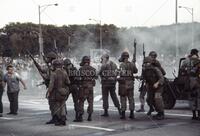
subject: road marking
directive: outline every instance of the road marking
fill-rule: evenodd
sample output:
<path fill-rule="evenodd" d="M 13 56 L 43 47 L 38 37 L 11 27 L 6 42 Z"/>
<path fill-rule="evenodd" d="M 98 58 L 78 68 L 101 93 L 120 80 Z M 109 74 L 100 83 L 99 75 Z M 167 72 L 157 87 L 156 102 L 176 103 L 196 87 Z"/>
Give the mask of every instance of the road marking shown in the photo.
<path fill-rule="evenodd" d="M 92 126 L 82 125 L 70 124 L 69 126 L 73 127 L 86 128 L 93 129 L 106 131 L 111 132 L 115 131 L 115 129 L 111 129 L 107 128 L 99 127 Z"/>
<path fill-rule="evenodd" d="M 179 114 L 171 113 L 167 113 L 165 114 L 171 116 L 175 116 L 188 117 L 192 117 L 192 115 L 186 114 Z"/>
<path fill-rule="evenodd" d="M 15 118 L 5 117 L 1 117 L 0 119 L 9 120 L 13 120 Z"/>

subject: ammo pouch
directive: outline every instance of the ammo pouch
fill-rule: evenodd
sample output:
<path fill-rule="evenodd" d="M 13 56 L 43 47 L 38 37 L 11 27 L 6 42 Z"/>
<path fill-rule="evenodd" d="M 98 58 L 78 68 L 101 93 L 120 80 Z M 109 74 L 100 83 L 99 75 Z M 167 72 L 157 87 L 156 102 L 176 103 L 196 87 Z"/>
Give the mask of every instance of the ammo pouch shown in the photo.
<path fill-rule="evenodd" d="M 60 88 L 56 90 L 58 91 L 54 94 L 56 94 L 56 99 L 57 101 L 61 101 L 66 100 L 69 94 L 69 88 L 67 87 L 65 88 Z"/>

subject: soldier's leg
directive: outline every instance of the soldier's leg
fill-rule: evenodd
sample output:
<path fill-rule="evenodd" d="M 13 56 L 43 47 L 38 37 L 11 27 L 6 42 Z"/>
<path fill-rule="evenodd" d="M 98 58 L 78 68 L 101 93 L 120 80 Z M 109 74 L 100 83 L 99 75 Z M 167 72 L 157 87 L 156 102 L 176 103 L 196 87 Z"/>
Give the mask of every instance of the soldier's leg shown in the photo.
<path fill-rule="evenodd" d="M 134 113 L 135 107 L 134 94 L 134 89 L 130 89 L 128 90 L 128 94 L 129 106 L 130 114 L 129 118 L 134 119 Z"/>
<path fill-rule="evenodd" d="M 116 89 L 115 86 L 110 86 L 110 95 L 115 106 L 116 107 L 117 107 L 119 111 L 120 109 L 120 104 L 116 93 Z"/>
<path fill-rule="evenodd" d="M 109 90 L 109 87 L 106 85 L 102 85 L 102 96 L 103 104 L 104 114 L 100 115 L 102 116 L 106 116 L 105 117 L 109 116 L 108 113 L 109 103 L 108 102 L 108 98 L 109 92 L 108 94 Z"/>
<path fill-rule="evenodd" d="M 121 114 L 121 118 L 119 119 L 125 119 L 126 117 L 125 118 L 125 113 L 127 106 L 127 101 L 126 103 L 127 99 L 127 96 L 120 96 L 121 107 L 122 113 Z"/>
<path fill-rule="evenodd" d="M 72 96 L 74 104 L 74 108 L 75 112 L 78 112 L 78 87 L 74 86 L 72 92 Z"/>
<path fill-rule="evenodd" d="M 64 110 L 66 110 L 65 106 L 66 108 L 65 101 L 61 101 L 57 102 L 59 101 L 55 102 L 55 114 L 58 120 L 59 121 L 55 122 L 56 127 L 57 126 L 61 126 L 66 125 L 66 111 Z"/>
<path fill-rule="evenodd" d="M 151 89 L 150 91 L 147 91 L 147 96 L 146 100 L 149 107 L 149 110 L 147 114 L 149 117 L 154 110 L 154 106 L 153 105 L 154 101 L 153 103 L 154 99 L 154 93 Z"/>
<path fill-rule="evenodd" d="M 159 120 L 164 119 L 164 105 L 162 95 L 162 88 L 159 89 L 159 90 L 155 92 L 155 97 L 154 98 L 155 104 L 155 108 L 158 113 L 155 117 L 157 117 L 155 118 Z"/>
<path fill-rule="evenodd" d="M 53 123 L 57 122 L 57 116 L 55 114 L 55 109 L 56 105 L 55 102 L 56 104 L 55 100 L 49 98 L 48 100 L 49 108 L 49 109 L 51 113 L 51 118 L 52 116 L 51 121 L 50 119 L 47 123 L 46 121 L 46 124 L 55 124 Z"/>
<path fill-rule="evenodd" d="M 86 120 L 91 121 L 92 121 L 93 105 L 93 89 L 92 87 L 89 91 L 89 94 L 87 98 L 88 104 L 88 110 L 87 108 L 88 115 L 88 119 Z"/>

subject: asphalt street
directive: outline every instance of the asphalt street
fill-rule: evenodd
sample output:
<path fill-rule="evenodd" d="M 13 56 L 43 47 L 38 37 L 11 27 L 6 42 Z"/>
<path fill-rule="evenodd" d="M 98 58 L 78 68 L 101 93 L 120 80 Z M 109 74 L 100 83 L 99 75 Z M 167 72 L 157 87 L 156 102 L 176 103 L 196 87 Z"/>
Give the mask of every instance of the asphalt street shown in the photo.
<path fill-rule="evenodd" d="M 94 121 L 90 122 L 86 121 L 87 117 L 86 113 L 84 117 L 84 122 L 78 123 L 73 122 L 74 116 L 73 104 L 71 99 L 71 97 L 67 103 L 68 114 L 67 117 L 67 125 L 63 127 L 59 127 L 52 125 L 47 125 L 44 123 L 50 119 L 50 114 L 48 108 L 47 100 L 43 97 L 45 92 L 21 92 L 20 96 L 19 105 L 19 114 L 16 116 L 6 115 L 7 111 L 8 113 L 9 103 L 5 93 L 3 98 L 4 106 L 4 117 L 0 118 L 0 136 L 102 136 L 106 135 L 113 136 L 200 136 L 200 121 L 191 121 L 191 114 L 188 108 L 187 102 L 178 102 L 173 110 L 166 110 L 166 119 L 161 121 L 154 120 L 146 115 L 146 113 L 136 113 L 136 119 L 131 121 L 128 117 L 126 120 L 120 120 L 118 113 L 116 109 L 110 100 L 111 107 L 110 105 L 109 111 L 110 117 L 103 117 L 99 116 L 103 113 L 102 106 L 102 102 L 98 94 L 95 98 L 93 120 Z M 136 98 L 136 109 L 140 108 L 139 107 L 139 103 Z M 146 110 L 149 109 L 145 106 Z M 127 116 L 129 114 L 127 111 Z"/>

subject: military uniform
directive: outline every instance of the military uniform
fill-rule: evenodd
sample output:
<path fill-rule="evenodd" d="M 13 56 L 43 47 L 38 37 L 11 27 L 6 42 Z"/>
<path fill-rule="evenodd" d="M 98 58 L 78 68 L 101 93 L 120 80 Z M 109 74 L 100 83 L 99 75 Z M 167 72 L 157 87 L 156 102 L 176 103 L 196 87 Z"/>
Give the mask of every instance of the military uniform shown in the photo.
<path fill-rule="evenodd" d="M 53 52 L 49 52 L 44 59 L 45 59 L 46 64 L 47 63 L 45 67 L 40 67 L 39 71 L 42 76 L 45 77 L 45 81 L 44 82 L 47 87 L 48 88 L 50 80 L 50 78 L 53 68 L 52 64 L 53 60 L 57 59 L 57 55 Z M 49 109 L 51 112 L 52 119 L 49 121 L 45 123 L 48 124 L 54 124 L 55 119 L 56 121 L 54 114 L 53 110 L 54 112 L 55 101 L 51 99 L 48 99 Z"/>
<path fill-rule="evenodd" d="M 48 98 L 49 100 L 54 102 L 54 103 L 51 108 L 52 112 L 53 115 L 55 119 L 54 121 L 55 125 L 65 125 L 66 115 L 66 108 L 65 104 L 67 97 L 69 93 L 69 90 L 67 86 L 71 83 L 70 82 L 68 75 L 65 70 L 62 69 L 62 65 L 61 60 L 55 60 L 54 59 L 53 64 L 55 68 L 55 71 L 52 72 L 50 77 L 50 81 L 48 91 Z"/>
<path fill-rule="evenodd" d="M 134 116 L 135 105 L 134 98 L 134 78 L 133 74 L 138 72 L 137 68 L 136 68 L 135 64 L 129 61 L 128 60 L 129 56 L 128 52 L 123 52 L 119 61 L 121 62 L 120 67 L 120 78 L 118 79 L 119 85 L 119 93 L 120 97 L 121 107 L 122 112 L 121 119 L 125 119 L 125 112 L 127 108 L 127 98 L 129 102 L 130 118 L 132 118 L 133 120 Z"/>
<path fill-rule="evenodd" d="M 103 104 L 104 114 L 101 116 L 109 116 L 108 111 L 109 106 L 108 99 L 109 93 L 111 97 L 115 106 L 118 110 L 121 115 L 120 105 L 119 100 L 118 100 L 116 92 L 115 93 L 116 88 L 117 72 L 117 66 L 114 62 L 110 61 L 109 60 L 109 56 L 105 54 L 105 55 L 102 56 L 102 64 L 101 68 L 99 72 L 100 78 L 101 76 L 102 92 Z"/>
<path fill-rule="evenodd" d="M 90 66 L 90 58 L 88 56 L 84 56 L 80 65 L 81 66 L 79 70 L 80 74 L 80 83 L 79 100 L 79 116 L 77 121 L 80 122 L 84 121 L 83 120 L 82 117 L 84 113 L 84 103 L 86 99 L 88 103 L 87 114 L 88 112 L 88 119 L 86 120 L 90 121 L 92 120 L 93 106 L 93 96 L 94 98 L 93 89 L 94 85 L 95 87 L 96 71 L 94 67 Z"/>
<path fill-rule="evenodd" d="M 181 68 L 185 70 L 187 75 L 189 76 L 189 91 L 190 89 L 189 98 L 190 102 L 189 102 L 191 109 L 193 113 L 193 115 L 192 119 L 196 119 L 200 120 L 200 59 L 198 55 L 198 50 L 192 48 L 190 56 L 184 61 L 182 66 Z M 198 117 L 196 114 L 197 111 Z"/>
<path fill-rule="evenodd" d="M 152 58 L 148 57 L 147 56 L 144 60 L 142 75 L 146 83 L 147 89 L 147 102 L 150 108 L 148 115 L 151 115 L 151 111 L 152 113 L 154 109 L 159 113 L 154 117 L 157 119 L 164 119 L 164 106 L 162 96 L 164 80 L 164 77 L 162 73 L 159 68 L 156 67 L 152 65 Z"/>
<path fill-rule="evenodd" d="M 78 83 L 79 85 L 78 70 L 73 65 L 69 59 L 65 59 L 64 62 L 64 68 L 68 74 L 69 76 L 70 82 L 71 82 L 69 86 L 69 95 L 72 94 L 72 96 L 74 104 L 74 109 L 76 113 L 75 120 L 75 122 L 78 118 L 78 102 L 79 98 L 78 100 L 79 95 L 78 97 L 79 90 Z"/>

